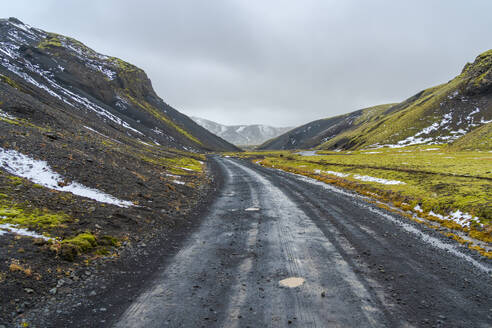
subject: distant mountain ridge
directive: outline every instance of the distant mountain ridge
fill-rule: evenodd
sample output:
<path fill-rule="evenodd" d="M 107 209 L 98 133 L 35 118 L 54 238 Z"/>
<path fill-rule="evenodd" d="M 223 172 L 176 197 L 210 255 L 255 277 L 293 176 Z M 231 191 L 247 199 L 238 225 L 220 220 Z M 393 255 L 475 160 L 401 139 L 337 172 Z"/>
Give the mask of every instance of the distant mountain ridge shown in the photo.
<path fill-rule="evenodd" d="M 418 144 L 450 144 L 456 142 L 468 147 L 485 148 L 491 143 L 483 139 L 490 135 L 490 128 L 483 128 L 480 133 L 475 133 L 464 142 L 459 142 L 460 138 L 477 129 L 492 122 L 492 50 L 488 50 L 477 57 L 473 63 L 466 64 L 460 75 L 446 83 L 426 89 L 400 103 L 376 106 L 331 118 L 314 121 L 294 129 L 261 145 L 259 149 L 304 149 L 308 148 L 329 149 L 353 149 L 386 147 L 400 147 Z"/>
<path fill-rule="evenodd" d="M 266 125 L 261 125 L 257 124 L 251 125 L 225 125 L 201 118 L 192 116 L 191 118 L 198 124 L 214 134 L 237 146 L 252 146 L 259 145 L 268 140 L 282 134 L 291 129 L 291 127 L 274 127 Z"/>

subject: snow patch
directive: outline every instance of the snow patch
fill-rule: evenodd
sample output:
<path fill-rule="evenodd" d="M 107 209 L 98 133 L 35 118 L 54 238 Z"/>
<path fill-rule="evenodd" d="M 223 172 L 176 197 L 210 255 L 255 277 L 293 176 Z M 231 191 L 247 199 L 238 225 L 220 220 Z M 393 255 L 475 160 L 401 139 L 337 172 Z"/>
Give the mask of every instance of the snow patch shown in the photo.
<path fill-rule="evenodd" d="M 448 216 L 444 216 L 440 214 L 437 214 L 432 211 L 431 210 L 428 214 L 442 220 L 450 220 L 458 224 L 463 227 L 469 227 L 473 221 L 480 224 L 479 218 L 477 217 L 473 217 L 471 214 L 462 212 L 459 210 L 455 210 L 457 211 L 451 212 Z"/>
<path fill-rule="evenodd" d="M 13 120 L 17 120 L 17 117 L 11 115 L 7 113 L 6 113 L 0 109 L 0 118 L 3 118 Z"/>
<path fill-rule="evenodd" d="M 15 234 L 32 237 L 35 238 L 41 238 L 48 241 L 53 239 L 37 233 L 23 228 L 19 228 L 15 225 L 9 224 L 0 224 L 0 235 L 10 232 Z M 4 217 L 0 217 L 1 218 L 6 218 Z"/>
<path fill-rule="evenodd" d="M 90 188 L 76 182 L 63 186 L 64 178 L 50 168 L 46 161 L 36 160 L 14 150 L 6 150 L 0 147 L 0 168 L 1 168 L 14 175 L 28 179 L 32 182 L 54 190 L 65 192 L 69 192 L 76 195 L 92 199 L 102 203 L 112 204 L 121 207 L 126 207 L 133 206 L 132 202 L 118 199 L 110 195 L 96 189 Z"/>
<path fill-rule="evenodd" d="M 406 184 L 406 183 L 401 181 L 395 180 L 389 180 L 381 178 L 379 178 L 363 175 L 354 175 L 353 177 L 358 180 L 368 182 L 374 182 L 387 185 L 393 185 Z"/>

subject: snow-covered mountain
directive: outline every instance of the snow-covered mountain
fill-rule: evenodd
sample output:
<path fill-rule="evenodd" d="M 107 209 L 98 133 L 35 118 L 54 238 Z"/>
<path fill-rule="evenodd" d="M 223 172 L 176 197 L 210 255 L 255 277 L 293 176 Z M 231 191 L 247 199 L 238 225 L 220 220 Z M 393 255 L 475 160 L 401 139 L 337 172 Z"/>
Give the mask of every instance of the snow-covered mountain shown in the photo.
<path fill-rule="evenodd" d="M 292 127 L 275 127 L 264 125 L 224 125 L 205 119 L 197 117 L 191 117 L 195 122 L 214 134 L 235 145 L 242 146 L 250 146 L 259 145 L 272 138 L 274 138 L 290 130 Z"/>

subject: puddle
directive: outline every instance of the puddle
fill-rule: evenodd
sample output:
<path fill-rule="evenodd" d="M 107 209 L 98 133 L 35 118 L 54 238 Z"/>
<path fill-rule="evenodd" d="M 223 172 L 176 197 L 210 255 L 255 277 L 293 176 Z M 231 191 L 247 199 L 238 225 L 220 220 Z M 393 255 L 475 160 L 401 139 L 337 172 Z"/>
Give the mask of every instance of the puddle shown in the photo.
<path fill-rule="evenodd" d="M 248 207 L 250 208 L 246 208 L 245 211 L 258 211 L 261 209 L 258 207 Z"/>
<path fill-rule="evenodd" d="M 304 278 L 296 277 L 292 277 L 284 279 L 278 282 L 281 287 L 285 287 L 292 288 L 298 287 L 304 284 L 305 280 Z"/>

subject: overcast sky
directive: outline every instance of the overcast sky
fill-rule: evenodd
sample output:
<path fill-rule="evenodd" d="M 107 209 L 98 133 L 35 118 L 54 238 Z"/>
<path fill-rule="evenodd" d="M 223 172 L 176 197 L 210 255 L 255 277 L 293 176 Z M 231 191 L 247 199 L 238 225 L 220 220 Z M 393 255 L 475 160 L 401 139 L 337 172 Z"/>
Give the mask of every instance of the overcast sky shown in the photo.
<path fill-rule="evenodd" d="M 144 69 L 152 80 L 155 90 L 166 102 L 185 114 L 198 116 L 226 124 L 262 123 L 277 126 L 293 126 L 378 104 L 401 101 L 424 88 L 445 82 L 457 75 L 467 61 L 473 61 L 478 54 L 492 47 L 492 0 L 486 0 L 411 0 L 407 1 L 331 0 L 187 0 L 165 1 L 86 0 L 82 1 L 52 0 L 37 1 L 16 0 L 0 2 L 1 17 L 15 16 L 30 25 L 76 38 L 101 53 L 119 57 Z"/>

